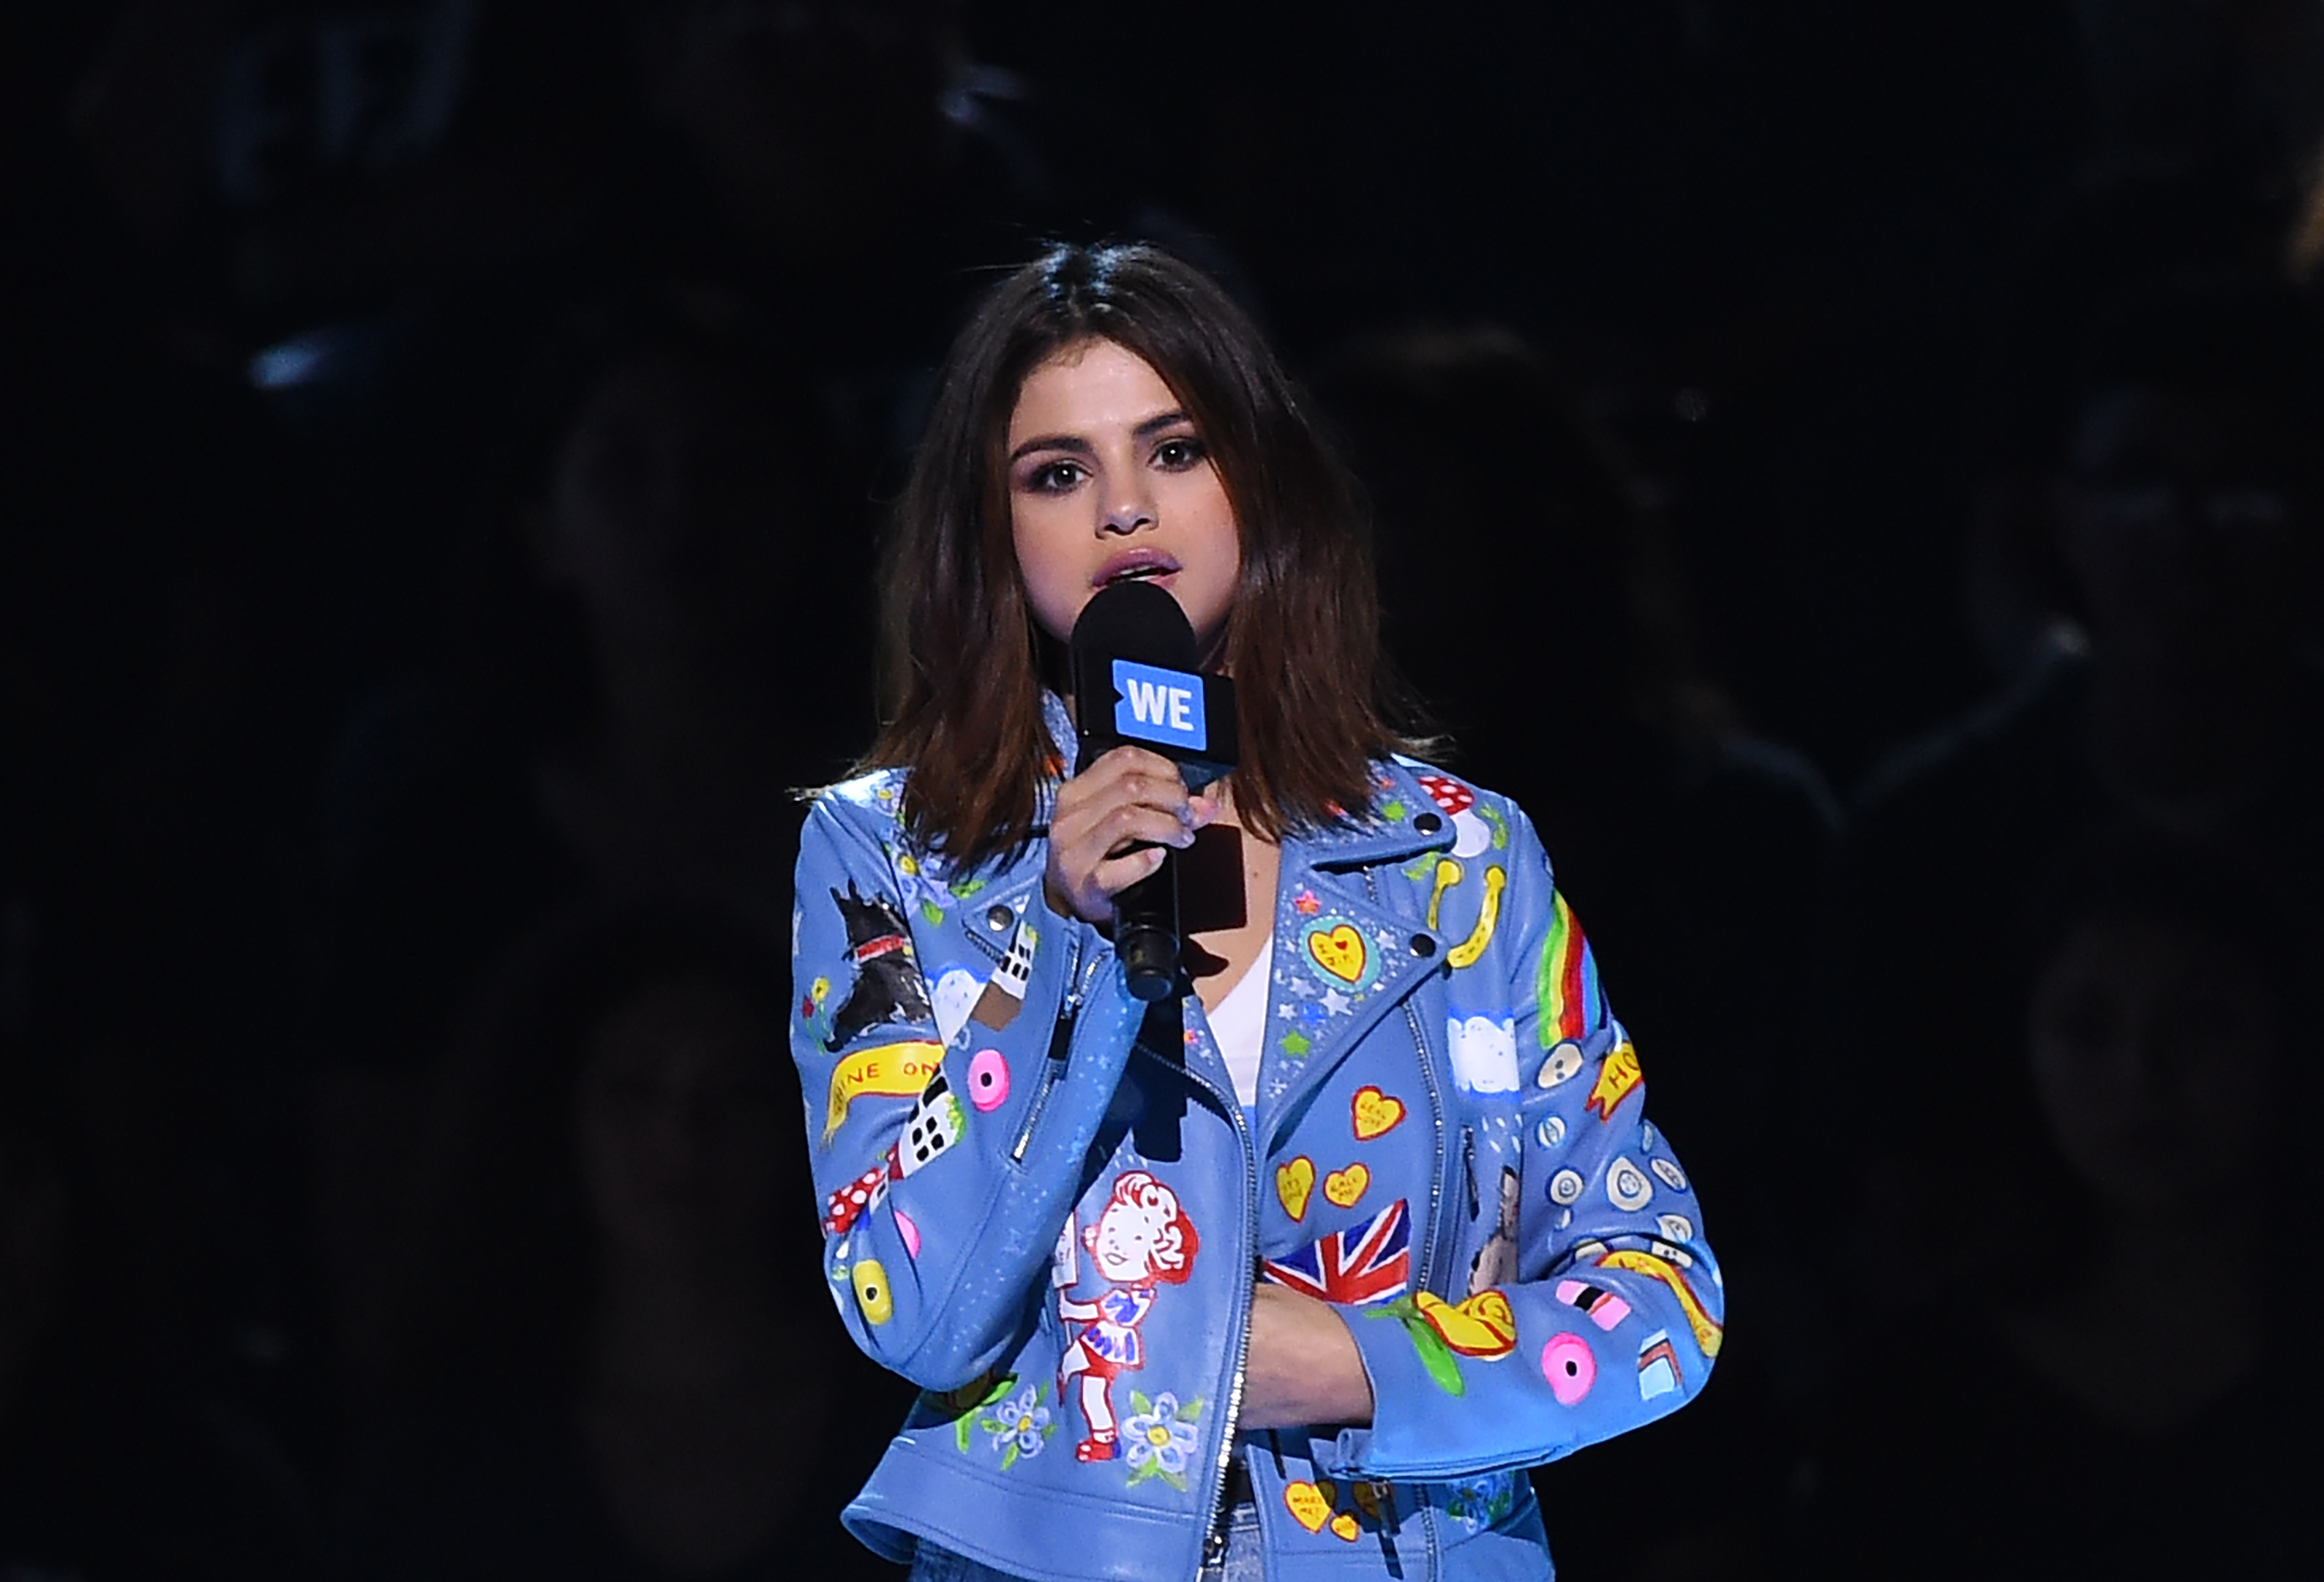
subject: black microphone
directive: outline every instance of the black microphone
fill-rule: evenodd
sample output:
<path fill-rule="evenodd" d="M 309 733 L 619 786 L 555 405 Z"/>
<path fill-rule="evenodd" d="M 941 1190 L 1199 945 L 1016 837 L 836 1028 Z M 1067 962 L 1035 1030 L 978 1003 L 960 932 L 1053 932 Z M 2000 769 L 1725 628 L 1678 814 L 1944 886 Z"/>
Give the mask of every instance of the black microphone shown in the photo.
<path fill-rule="evenodd" d="M 1115 746 L 1132 743 L 1176 760 L 1190 790 L 1200 790 L 1232 767 L 1237 754 L 1232 686 L 1223 678 L 1201 674 L 1194 634 L 1182 609 L 1168 591 L 1149 582 L 1124 579 L 1102 588 L 1079 615 L 1069 640 L 1078 737 L 1077 773 Z M 1114 943 L 1133 996 L 1148 1003 L 1171 993 L 1178 975 L 1180 943 L 1176 853 L 1167 848 L 1157 871 L 1115 894 Z"/>

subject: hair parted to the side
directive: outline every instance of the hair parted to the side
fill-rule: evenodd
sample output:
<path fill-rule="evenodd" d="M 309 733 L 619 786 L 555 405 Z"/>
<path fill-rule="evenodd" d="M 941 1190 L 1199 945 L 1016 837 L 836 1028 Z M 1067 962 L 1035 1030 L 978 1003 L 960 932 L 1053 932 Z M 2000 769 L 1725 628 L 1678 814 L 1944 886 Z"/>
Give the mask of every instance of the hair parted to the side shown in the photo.
<path fill-rule="evenodd" d="M 1422 745 L 1407 734 L 1417 713 L 1379 649 L 1377 593 L 1361 496 L 1249 318 L 1204 274 L 1150 245 L 1059 245 L 1000 282 L 954 342 L 942 371 L 931 416 L 890 524 L 883 567 L 882 729 L 861 767 L 909 769 L 901 814 L 912 837 L 968 867 L 1019 849 L 1031 837 L 1039 784 L 1055 769 L 1042 717 L 1040 638 L 1026 600 L 1013 548 L 1004 452 L 1008 425 L 1026 376 L 1056 354 L 1084 341 L 1109 340 L 1148 362 L 1177 398 L 1210 448 L 1241 536 L 1241 578 L 1220 652 L 1236 683 L 1241 760 L 1233 780 L 1238 813 L 1269 839 L 1369 806 L 1371 758 Z"/>

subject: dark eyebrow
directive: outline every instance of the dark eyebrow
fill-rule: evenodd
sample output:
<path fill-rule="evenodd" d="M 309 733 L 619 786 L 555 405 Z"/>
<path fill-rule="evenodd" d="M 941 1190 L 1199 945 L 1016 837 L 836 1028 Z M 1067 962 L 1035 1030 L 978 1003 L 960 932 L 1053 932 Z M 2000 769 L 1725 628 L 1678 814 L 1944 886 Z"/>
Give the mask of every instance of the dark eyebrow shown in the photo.
<path fill-rule="evenodd" d="M 1010 460 L 1012 464 L 1028 455 L 1043 450 L 1056 450 L 1080 456 L 1094 456 L 1093 447 L 1084 438 L 1070 435 L 1047 435 L 1029 438 L 1010 451 Z M 1139 422 L 1132 431 L 1134 439 L 1144 440 L 1159 432 L 1191 421 L 1183 410 L 1173 409 Z"/>
<path fill-rule="evenodd" d="M 1021 443 L 1010 453 L 1010 460 L 1013 463 L 1028 455 L 1042 450 L 1060 450 L 1084 456 L 1093 456 L 1093 449 L 1085 439 L 1074 436 L 1053 435 L 1033 437 Z"/>

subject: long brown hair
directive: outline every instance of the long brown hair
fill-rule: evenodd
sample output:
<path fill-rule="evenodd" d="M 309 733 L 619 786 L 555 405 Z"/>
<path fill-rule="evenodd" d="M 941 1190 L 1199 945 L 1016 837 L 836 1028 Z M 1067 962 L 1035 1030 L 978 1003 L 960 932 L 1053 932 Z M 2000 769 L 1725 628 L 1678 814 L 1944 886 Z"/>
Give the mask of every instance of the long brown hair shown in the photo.
<path fill-rule="evenodd" d="M 1010 275 L 992 290 L 950 349 L 927 430 L 891 523 L 883 578 L 883 727 L 862 767 L 908 767 L 901 814 L 914 838 L 970 867 L 1020 848 L 1029 838 L 1049 749 L 1041 713 L 1042 658 L 1013 549 L 1004 451 L 1007 426 L 1025 377 L 1064 348 L 1094 338 L 1114 342 L 1150 364 L 1196 424 L 1216 465 L 1241 537 L 1241 578 L 1220 649 L 1237 686 L 1241 762 L 1234 779 L 1238 812 L 1269 839 L 1369 806 L 1372 757 L 1409 747 L 1414 708 L 1382 656 L 1369 533 L 1358 491 L 1249 318 L 1204 274 L 1149 245 L 1064 245 Z"/>

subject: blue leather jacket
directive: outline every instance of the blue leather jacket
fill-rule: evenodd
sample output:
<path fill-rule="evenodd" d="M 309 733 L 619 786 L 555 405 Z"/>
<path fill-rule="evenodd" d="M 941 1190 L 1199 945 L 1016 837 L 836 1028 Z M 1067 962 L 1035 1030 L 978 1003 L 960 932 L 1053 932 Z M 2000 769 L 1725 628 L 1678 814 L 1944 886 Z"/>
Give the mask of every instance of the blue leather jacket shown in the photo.
<path fill-rule="evenodd" d="M 793 1049 L 803 1079 L 833 1299 L 856 1343 L 925 1392 L 845 1521 L 871 1548 L 900 1561 L 919 1537 L 1022 1577 L 1184 1582 L 1198 1571 L 1231 1458 L 1246 1466 L 1273 1577 L 1526 1577 L 1549 1574 L 1545 1540 L 1524 1469 L 1664 1415 L 1700 1390 L 1720 1346 L 1724 1301 L 1687 1176 L 1644 1114 L 1640 1070 L 1530 824 L 1511 802 L 1402 760 L 1380 763 L 1368 814 L 1284 841 L 1255 1122 L 1241 1109 L 1198 1000 L 1138 1003 L 1102 935 L 1047 908 L 1042 841 L 996 870 L 960 874 L 908 843 L 896 817 L 901 772 L 875 773 L 823 794 L 807 819 L 798 871 Z M 1254 1274 L 1340 1305 L 1377 1402 L 1370 1426 L 1237 1431 Z"/>

